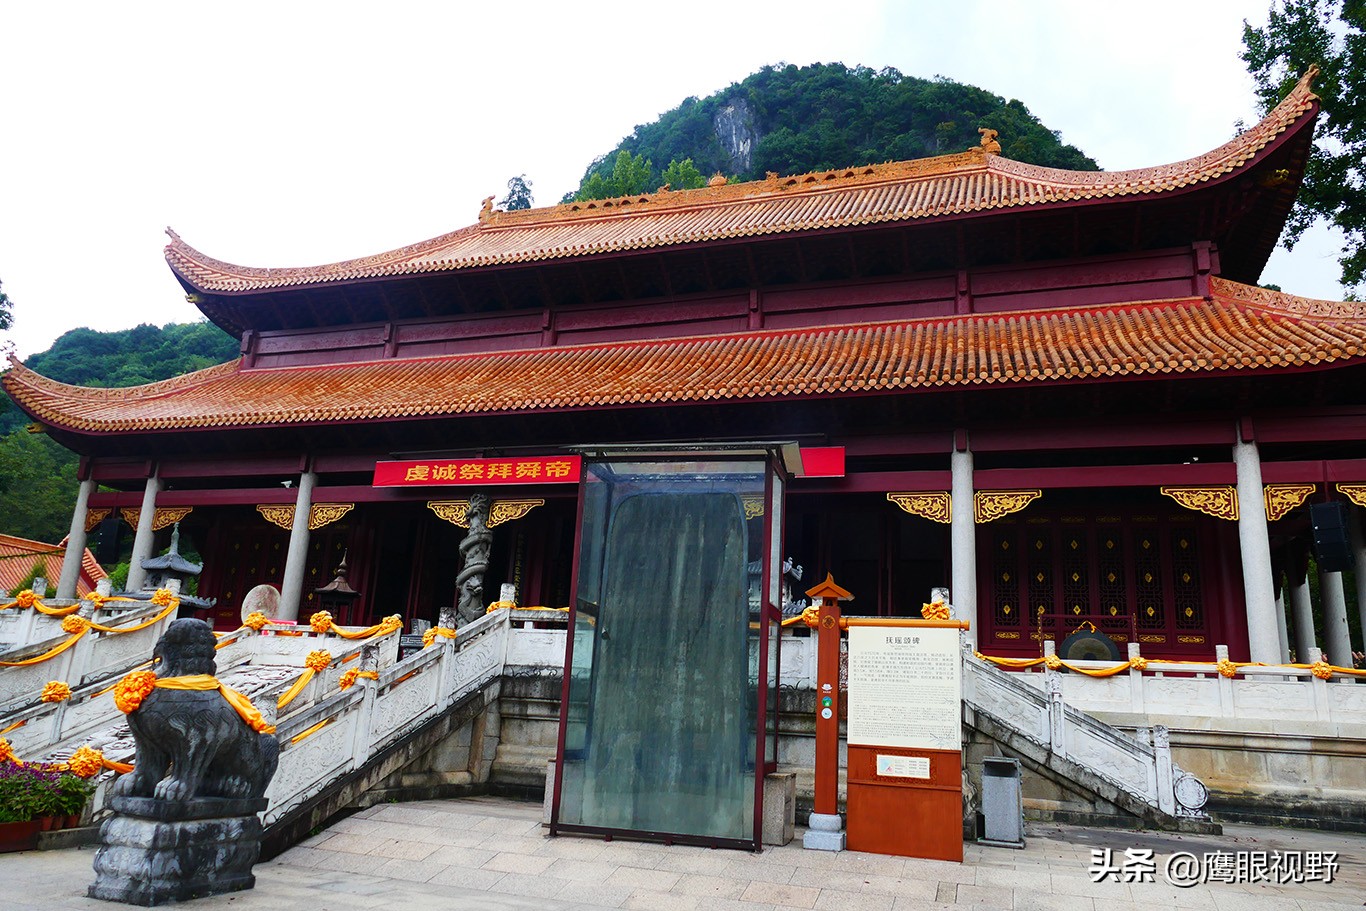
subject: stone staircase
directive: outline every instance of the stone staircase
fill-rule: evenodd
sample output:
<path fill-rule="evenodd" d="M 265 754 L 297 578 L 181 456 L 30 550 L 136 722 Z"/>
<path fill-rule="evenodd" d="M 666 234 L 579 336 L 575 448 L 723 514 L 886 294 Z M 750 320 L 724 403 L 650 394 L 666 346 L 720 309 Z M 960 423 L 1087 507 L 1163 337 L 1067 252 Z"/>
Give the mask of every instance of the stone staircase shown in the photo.
<path fill-rule="evenodd" d="M 432 645 L 398 661 L 397 633 L 359 643 L 299 629 L 281 635 L 240 630 L 220 640 L 219 674 L 225 683 L 246 692 L 276 726 L 281 745 L 279 769 L 267 792 L 266 852 L 280 851 L 345 809 L 369 802 L 366 794 L 459 793 L 497 788 L 499 762 L 523 766 L 521 792 L 532 790 L 553 752 L 556 717 L 552 711 L 519 714 L 518 684 L 534 681 L 549 694 L 561 673 L 566 632 L 562 613 L 499 610 L 461 628 L 458 639 L 438 638 Z M 964 711 L 968 757 L 985 750 L 1019 756 L 1029 774 L 1046 778 L 1089 807 L 1089 814 L 1060 810 L 1052 819 L 1093 822 L 1108 815 L 1134 826 L 1211 832 L 1218 827 L 1178 800 L 1176 783 L 1189 777 L 1173 762 L 1160 727 L 1137 740 L 1063 704 L 1060 691 L 1045 692 L 964 652 Z M 83 743 L 101 748 L 110 759 L 131 761 L 133 744 L 107 690 L 117 673 L 81 682 L 67 703 L 26 705 L 2 714 L 0 728 L 22 719 L 26 724 L 7 735 L 22 758 L 61 759 Z M 332 652 L 334 661 L 276 718 L 275 700 L 300 674 L 305 654 L 320 647 Z M 782 662 L 786 694 L 800 696 L 811 639 L 784 637 Z M 339 689 L 338 678 L 348 666 L 377 672 L 378 679 L 361 678 L 348 690 Z M 784 761 L 800 765 L 802 731 L 787 728 L 783 737 L 798 743 Z M 101 814 L 109 774 L 94 798 L 94 816 Z M 511 697 L 513 707 L 500 731 L 500 701 Z M 796 710 L 787 719 L 800 727 L 807 719 Z"/>
<path fill-rule="evenodd" d="M 1004 753 L 1020 759 L 1029 773 L 1046 779 L 1062 797 L 1057 806 L 1035 813 L 1059 822 L 1096 822 L 1108 815 L 1112 824 L 1195 833 L 1217 833 L 1219 829 L 1202 809 L 1207 792 L 1201 782 L 1174 763 L 1166 727 L 1140 728 L 1136 738 L 1064 703 L 1060 679 L 1055 674 L 1044 691 L 1016 675 L 1001 670 L 965 651 L 963 655 L 963 722 L 970 735 L 968 765 L 979 765 L 984 755 Z M 1085 812 L 1066 808 L 1079 803 L 1087 807 Z"/>

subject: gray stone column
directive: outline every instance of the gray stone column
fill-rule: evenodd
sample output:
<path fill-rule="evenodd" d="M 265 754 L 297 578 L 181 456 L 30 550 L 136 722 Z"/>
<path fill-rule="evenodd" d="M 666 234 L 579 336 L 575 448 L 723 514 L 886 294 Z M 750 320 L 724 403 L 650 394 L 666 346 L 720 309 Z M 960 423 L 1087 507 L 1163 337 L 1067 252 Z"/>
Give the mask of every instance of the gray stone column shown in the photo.
<path fill-rule="evenodd" d="M 298 486 L 294 516 L 289 543 L 279 606 L 279 620 L 297 620 L 302 596 L 309 541 L 309 519 L 312 503 L 312 495 L 316 480 L 316 474 L 307 470 L 301 474 Z"/>
<path fill-rule="evenodd" d="M 1255 442 L 1240 441 L 1234 443 L 1233 454 L 1236 470 L 1239 513 L 1238 526 L 1243 574 L 1251 661 L 1278 664 L 1279 646 L 1269 541 L 1259 454 Z"/>
<path fill-rule="evenodd" d="M 1307 657 L 1316 644 L 1310 588 L 1307 575 L 1297 582 L 1289 581 L 1287 585 L 1290 605 L 1295 621 L 1295 638 L 1296 660 L 1303 663 L 1308 661 Z"/>
<path fill-rule="evenodd" d="M 969 448 L 951 453 L 952 490 L 951 527 L 951 602 L 957 618 L 970 621 L 972 625 L 969 638 L 976 641 L 978 636 L 976 594 L 977 578 L 974 509 L 973 456 Z"/>
<path fill-rule="evenodd" d="M 1363 531 L 1362 508 L 1353 504 L 1349 509 L 1349 528 L 1354 559 L 1355 579 L 1358 611 L 1360 615 L 1363 635 L 1362 650 L 1366 652 L 1366 535 Z"/>
<path fill-rule="evenodd" d="M 79 489 L 67 542 L 60 576 L 56 591 L 56 597 L 60 599 L 75 599 L 82 562 L 87 540 L 86 523 L 88 508 L 88 500 L 96 485 L 92 477 L 81 481 Z"/>
<path fill-rule="evenodd" d="M 154 534 L 152 526 L 155 517 L 156 497 L 163 486 L 155 471 L 146 483 L 137 527 L 130 559 L 130 566 L 125 589 L 131 593 L 142 589 L 146 575 L 141 564 L 143 560 L 152 556 Z"/>
<path fill-rule="evenodd" d="M 1342 572 L 1319 572 L 1320 591 L 1324 620 L 1324 650 L 1330 663 L 1349 668 L 1353 666 L 1351 643 Z"/>
<path fill-rule="evenodd" d="M 1288 635 L 1286 593 L 1283 587 L 1275 602 L 1278 634 L 1278 640 L 1281 656 L 1280 660 L 1284 663 L 1289 662 L 1289 650 Z"/>

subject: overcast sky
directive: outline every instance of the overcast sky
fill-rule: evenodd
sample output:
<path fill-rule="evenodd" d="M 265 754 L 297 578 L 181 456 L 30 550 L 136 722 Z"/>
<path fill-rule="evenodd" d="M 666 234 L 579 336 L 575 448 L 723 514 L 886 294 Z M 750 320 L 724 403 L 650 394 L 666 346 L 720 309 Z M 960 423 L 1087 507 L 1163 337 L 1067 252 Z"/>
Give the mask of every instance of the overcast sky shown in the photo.
<path fill-rule="evenodd" d="M 5 3 L 0 7 L 0 282 L 15 304 L 11 339 L 22 357 L 43 350 L 70 328 L 116 329 L 200 318 L 162 259 L 166 225 L 209 256 L 252 267 L 315 265 L 387 250 L 474 223 L 483 197 L 505 193 L 507 178 L 525 172 L 542 206 L 575 187 L 589 161 L 687 97 L 712 94 L 769 63 L 841 62 L 925 77 L 941 75 L 1023 101 L 1040 120 L 1110 170 L 1162 164 L 1205 153 L 1233 136 L 1235 122 L 1256 120 L 1250 79 L 1238 57 L 1242 22 L 1264 23 L 1269 0 L 1152 0 L 1139 4 L 1031 0 L 1027 3 L 975 2 L 594 3 L 235 2 Z M 1335 240 L 1322 231 L 1288 255 L 1278 252 L 1262 279 L 1307 296 L 1340 299 Z"/>

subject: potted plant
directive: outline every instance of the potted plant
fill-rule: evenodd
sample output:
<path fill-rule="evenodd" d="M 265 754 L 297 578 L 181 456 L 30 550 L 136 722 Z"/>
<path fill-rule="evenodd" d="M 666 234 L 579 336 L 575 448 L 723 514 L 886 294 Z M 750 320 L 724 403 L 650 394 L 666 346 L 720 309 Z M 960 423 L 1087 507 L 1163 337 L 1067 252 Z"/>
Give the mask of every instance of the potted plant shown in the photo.
<path fill-rule="evenodd" d="M 68 770 L 64 770 L 60 774 L 57 785 L 59 795 L 55 808 L 62 818 L 60 824 L 54 828 L 73 828 L 78 826 L 86 805 L 96 788 L 95 780 L 82 777 Z"/>
<path fill-rule="evenodd" d="M 0 852 L 28 850 L 35 846 L 40 824 L 36 818 L 38 811 L 50 793 L 48 775 L 39 769 L 32 766 L 15 762 L 0 762 Z"/>
<path fill-rule="evenodd" d="M 58 766 L 30 763 L 0 762 L 0 852 L 26 850 L 35 847 L 37 832 L 64 827 L 72 816 L 79 816 L 95 787 L 94 782 L 80 777 Z"/>

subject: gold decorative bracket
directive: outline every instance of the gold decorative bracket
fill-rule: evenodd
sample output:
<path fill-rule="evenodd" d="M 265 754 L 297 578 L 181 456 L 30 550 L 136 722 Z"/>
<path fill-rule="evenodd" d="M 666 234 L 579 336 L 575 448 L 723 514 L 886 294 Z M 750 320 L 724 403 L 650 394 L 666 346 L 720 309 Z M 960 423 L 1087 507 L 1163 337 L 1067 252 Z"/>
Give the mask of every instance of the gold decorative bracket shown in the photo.
<path fill-rule="evenodd" d="M 1296 484 L 1269 484 L 1264 486 L 1264 500 L 1267 522 L 1277 521 L 1302 504 L 1316 489 L 1316 485 L 1311 483 L 1300 483 Z"/>
<path fill-rule="evenodd" d="M 112 508 L 101 508 L 97 509 L 88 509 L 85 521 L 85 529 L 87 533 L 91 532 L 113 512 Z"/>
<path fill-rule="evenodd" d="M 1354 504 L 1361 507 L 1366 508 L 1366 484 L 1360 483 L 1343 483 L 1339 482 L 1336 485 L 1337 490 L 1349 499 Z"/>
<path fill-rule="evenodd" d="M 885 498 L 896 505 L 906 513 L 944 524 L 951 524 L 951 493 L 946 491 L 929 491 L 925 492 L 888 492 Z"/>
<path fill-rule="evenodd" d="M 984 524 L 1020 511 L 1042 495 L 1042 489 L 1019 490 L 977 491 L 974 496 L 974 521 L 978 524 Z"/>
<path fill-rule="evenodd" d="M 193 507 L 160 507 L 155 509 L 152 524 L 152 531 L 159 531 L 180 521 L 193 511 Z M 129 525 L 136 529 L 139 523 L 141 514 L 141 508 L 126 507 L 120 509 L 120 514 Z M 89 524 L 87 530 L 90 530 Z"/>
<path fill-rule="evenodd" d="M 355 507 L 355 503 L 320 503 L 311 505 L 308 525 L 310 530 L 317 530 L 341 519 Z M 256 507 L 258 512 L 268 521 L 285 530 L 292 530 L 296 507 L 292 505 L 273 505 L 263 504 Z"/>
<path fill-rule="evenodd" d="M 525 516 L 533 509 L 546 503 L 544 499 L 536 498 L 530 499 L 495 500 L 491 504 L 488 524 L 490 528 L 495 527 L 506 522 L 514 521 Z"/>
<path fill-rule="evenodd" d="M 545 504 L 544 498 L 497 500 L 491 503 L 488 524 L 490 528 L 525 517 L 532 509 Z M 453 501 L 428 501 L 427 506 L 441 519 L 462 528 L 469 528 L 468 515 L 469 500 L 457 500 Z"/>
<path fill-rule="evenodd" d="M 765 515 L 765 505 L 763 495 L 744 495 L 741 497 L 744 513 L 745 521 Z"/>
<path fill-rule="evenodd" d="M 1236 488 L 1230 485 L 1216 485 L 1193 487 L 1163 486 L 1158 489 L 1161 494 L 1169 497 L 1183 507 L 1228 521 L 1236 521 L 1239 517 L 1239 508 Z"/>

